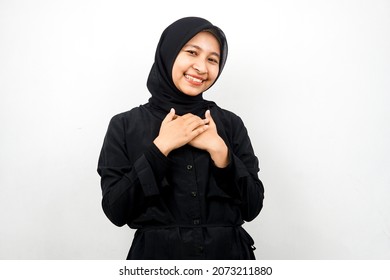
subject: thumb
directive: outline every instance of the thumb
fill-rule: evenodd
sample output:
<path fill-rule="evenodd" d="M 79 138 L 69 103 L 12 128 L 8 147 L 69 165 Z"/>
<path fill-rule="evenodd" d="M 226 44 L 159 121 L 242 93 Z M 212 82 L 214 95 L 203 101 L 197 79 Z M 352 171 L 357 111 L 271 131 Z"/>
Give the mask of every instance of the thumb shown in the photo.
<path fill-rule="evenodd" d="M 210 123 L 213 123 L 213 117 L 212 119 L 210 110 L 206 110 L 205 117 L 208 121 L 209 120 Z"/>
<path fill-rule="evenodd" d="M 168 113 L 162 122 L 163 123 L 167 123 L 173 120 L 175 116 L 175 109 L 173 108 L 172 107 L 169 113 Z"/>

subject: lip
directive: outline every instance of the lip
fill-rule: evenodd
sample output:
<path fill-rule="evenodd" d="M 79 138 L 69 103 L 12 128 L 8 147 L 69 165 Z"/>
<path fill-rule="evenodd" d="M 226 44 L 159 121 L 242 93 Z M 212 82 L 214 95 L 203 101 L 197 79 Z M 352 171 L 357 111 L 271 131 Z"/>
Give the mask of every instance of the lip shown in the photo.
<path fill-rule="evenodd" d="M 187 82 L 192 83 L 190 84 L 198 86 L 202 85 L 205 80 L 201 77 L 196 75 L 184 74 L 184 78 L 185 78 Z"/>

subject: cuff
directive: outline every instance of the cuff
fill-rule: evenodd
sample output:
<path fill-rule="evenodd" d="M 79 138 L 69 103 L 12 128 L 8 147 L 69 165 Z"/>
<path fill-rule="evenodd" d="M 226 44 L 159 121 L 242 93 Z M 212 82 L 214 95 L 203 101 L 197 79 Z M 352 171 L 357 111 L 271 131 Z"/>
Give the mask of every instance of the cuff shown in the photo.
<path fill-rule="evenodd" d="M 143 155 L 135 162 L 134 166 L 136 171 L 145 196 L 149 196 L 158 195 L 160 192 L 158 183 L 161 182 L 164 177 L 169 164 L 169 160 L 162 154 L 154 144 L 152 144 L 149 149 L 145 151 L 144 155 Z"/>

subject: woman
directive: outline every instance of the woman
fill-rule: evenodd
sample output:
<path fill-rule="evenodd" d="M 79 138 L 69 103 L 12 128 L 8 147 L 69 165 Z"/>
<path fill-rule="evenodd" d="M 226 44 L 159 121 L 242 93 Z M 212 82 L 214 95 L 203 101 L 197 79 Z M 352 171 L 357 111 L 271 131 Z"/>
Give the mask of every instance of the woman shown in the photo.
<path fill-rule="evenodd" d="M 257 216 L 263 205 L 263 186 L 257 175 L 259 170 L 257 158 L 254 154 L 245 126 L 238 116 L 217 106 L 214 102 L 204 100 L 202 94 L 215 83 L 221 73 L 227 59 L 227 43 L 224 33 L 205 19 L 194 17 L 180 19 L 168 26 L 162 34 L 156 50 L 155 59 L 146 84 L 152 96 L 148 103 L 113 117 L 109 125 L 99 159 L 98 167 L 103 195 L 102 204 L 105 214 L 117 226 L 127 225 L 132 228 L 137 229 L 127 259 L 254 259 L 253 240 L 241 226 L 244 221 L 250 221 Z"/>

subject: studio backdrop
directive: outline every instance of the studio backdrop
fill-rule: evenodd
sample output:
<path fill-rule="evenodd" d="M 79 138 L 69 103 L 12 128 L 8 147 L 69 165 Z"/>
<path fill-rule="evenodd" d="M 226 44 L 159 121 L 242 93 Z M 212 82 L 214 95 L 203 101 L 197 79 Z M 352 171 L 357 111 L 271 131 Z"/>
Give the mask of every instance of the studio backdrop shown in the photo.
<path fill-rule="evenodd" d="M 187 16 L 204 17 L 225 31 L 229 45 L 229 56 L 225 69 L 217 83 L 204 97 L 241 116 L 247 128 L 260 164 L 260 177 L 265 187 L 264 209 L 255 220 L 243 226 L 254 236 L 257 259 L 390 259 L 390 253 L 390 23 L 390 2 L 385 0 L 273 1 L 204 1 L 200 3 L 177 1 L 73 0 L 69 1 L 48 1 L 8 0 L 0 3 L 0 259 L 125 259 L 135 232 L 127 227 L 119 228 L 110 223 L 102 211 L 100 179 L 96 171 L 98 157 L 109 121 L 113 115 L 147 102 L 150 96 L 146 86 L 146 80 L 154 58 L 155 47 L 164 28 L 176 19 Z"/>

